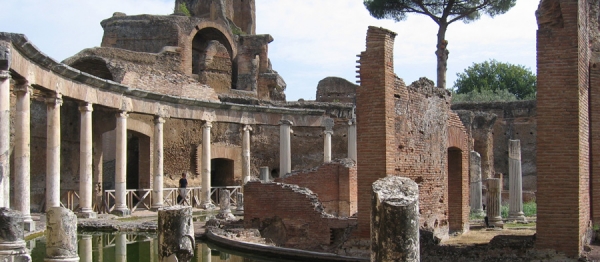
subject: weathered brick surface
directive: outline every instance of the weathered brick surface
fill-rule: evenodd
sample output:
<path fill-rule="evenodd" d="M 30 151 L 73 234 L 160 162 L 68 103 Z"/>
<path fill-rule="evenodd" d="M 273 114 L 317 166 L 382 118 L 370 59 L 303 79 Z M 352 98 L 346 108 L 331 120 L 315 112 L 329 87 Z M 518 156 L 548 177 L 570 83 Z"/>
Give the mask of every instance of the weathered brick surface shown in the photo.
<path fill-rule="evenodd" d="M 308 170 L 303 170 L 298 172 L 292 173 L 285 177 L 275 179 L 276 182 L 281 182 L 289 184 L 294 184 L 299 186 L 308 188 L 316 194 L 323 205 L 326 212 L 341 217 L 350 217 L 356 213 L 357 206 L 356 189 L 357 183 L 356 166 L 351 159 L 343 159 L 343 160 L 326 163 L 314 169 Z"/>
<path fill-rule="evenodd" d="M 537 198 L 538 210 L 536 249 L 555 249 L 573 257 L 579 256 L 586 239 L 590 216 L 589 181 L 589 117 L 588 105 L 590 48 L 589 43 L 589 19 L 597 19 L 597 14 L 589 14 L 591 1 L 542 0 L 538 10 L 537 53 L 538 86 L 537 101 L 538 124 L 537 147 L 538 189 Z"/>
<path fill-rule="evenodd" d="M 327 77 L 321 80 L 320 80 L 317 86 L 316 97 L 316 102 L 333 102 L 350 103 L 354 103 L 356 94 L 357 84 L 352 83 L 345 79 L 337 77 Z"/>

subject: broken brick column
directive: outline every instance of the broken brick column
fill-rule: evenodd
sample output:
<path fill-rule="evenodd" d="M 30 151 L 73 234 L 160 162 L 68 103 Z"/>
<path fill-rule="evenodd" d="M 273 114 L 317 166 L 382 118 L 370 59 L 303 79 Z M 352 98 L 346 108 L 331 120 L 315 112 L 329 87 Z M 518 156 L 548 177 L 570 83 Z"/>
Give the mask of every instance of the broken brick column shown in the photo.
<path fill-rule="evenodd" d="M 419 216 L 419 207 L 418 202 L 419 195 L 418 186 L 415 182 L 408 178 L 393 176 L 388 176 L 378 180 L 372 185 L 371 242 L 371 261 L 420 261 Z"/>

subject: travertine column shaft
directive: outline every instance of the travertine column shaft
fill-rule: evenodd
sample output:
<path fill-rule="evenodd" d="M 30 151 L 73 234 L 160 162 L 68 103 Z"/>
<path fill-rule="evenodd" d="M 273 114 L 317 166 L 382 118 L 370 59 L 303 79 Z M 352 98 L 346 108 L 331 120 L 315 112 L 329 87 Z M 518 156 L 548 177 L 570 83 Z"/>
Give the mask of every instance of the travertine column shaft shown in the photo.
<path fill-rule="evenodd" d="M 79 241 L 78 248 L 80 259 L 81 262 L 92 262 L 93 260 L 92 251 L 93 253 L 92 242 L 92 235 L 84 234 Z"/>
<path fill-rule="evenodd" d="M 92 132 L 92 113 L 93 109 L 91 103 L 84 103 L 79 107 L 80 113 L 80 174 L 79 191 L 80 201 L 79 201 L 81 209 L 77 216 L 84 218 L 92 218 L 96 217 L 96 213 L 92 210 L 93 186 L 92 180 L 93 178 L 93 173 Z"/>
<path fill-rule="evenodd" d="M 239 211 L 243 211 L 244 209 L 244 197 L 243 193 L 239 192 L 236 195 L 236 210 Z"/>
<path fill-rule="evenodd" d="M 471 213 L 478 214 L 483 214 L 482 199 L 482 183 L 481 162 L 481 158 L 480 154 L 474 151 L 471 151 L 470 160 L 470 203 Z"/>
<path fill-rule="evenodd" d="M 219 212 L 216 217 L 220 219 L 233 219 L 235 218 L 231 212 L 230 205 L 230 191 L 226 189 L 221 189 L 220 192 L 219 197 L 220 197 L 219 201 L 219 205 L 220 209 Z"/>
<path fill-rule="evenodd" d="M 10 185 L 9 181 L 10 175 L 10 156 L 9 152 L 10 146 L 10 76 L 9 71 L 2 70 L 0 73 L 0 207 L 10 207 Z"/>
<path fill-rule="evenodd" d="M 127 240 L 126 235 L 125 233 L 117 232 L 115 236 L 115 261 L 118 262 L 127 262 Z"/>
<path fill-rule="evenodd" d="M 282 120 L 278 123 L 280 123 L 280 168 L 279 172 L 280 178 L 291 172 L 291 134 L 292 132 L 291 127 L 293 124 L 293 122 L 288 120 Z"/>
<path fill-rule="evenodd" d="M 77 216 L 71 211 L 62 207 L 50 207 L 46 213 L 46 254 L 45 261 L 79 261 L 79 257 L 77 253 Z"/>
<path fill-rule="evenodd" d="M 251 177 L 250 170 L 251 166 L 250 163 L 250 132 L 253 130 L 251 126 L 247 125 L 245 125 L 243 129 L 242 154 L 242 168 L 243 182 L 244 184 L 248 182 L 249 181 Z"/>
<path fill-rule="evenodd" d="M 371 205 L 371 261 L 420 261 L 420 256 L 419 209 L 419 193 L 418 186 L 415 182 L 408 178 L 393 176 L 387 176 L 376 181 L 372 184 Z"/>
<path fill-rule="evenodd" d="M 47 107 L 47 135 L 46 158 L 46 209 L 53 207 L 60 207 L 60 150 L 61 146 L 60 113 L 60 108 L 62 104 L 62 95 L 58 93 L 46 99 Z"/>
<path fill-rule="evenodd" d="M 126 111 L 122 111 L 116 115 L 116 131 L 115 176 L 115 206 L 112 213 L 121 216 L 125 216 L 131 214 L 126 204 L 126 181 L 127 149 L 127 121 L 128 115 Z"/>
<path fill-rule="evenodd" d="M 201 208 L 208 209 L 215 208 L 211 201 L 210 195 L 211 189 L 211 132 L 212 122 L 206 121 L 202 127 L 203 131 L 202 150 L 202 185 Z"/>
<path fill-rule="evenodd" d="M 356 119 L 352 119 L 347 123 L 349 124 L 348 131 L 348 158 L 349 158 L 353 159 L 356 163 L 357 159 L 357 138 L 356 123 Z"/>
<path fill-rule="evenodd" d="M 501 215 L 501 190 L 502 180 L 498 178 L 486 179 L 488 191 L 487 198 L 486 213 L 488 220 L 488 225 L 498 227 L 503 227 L 503 223 Z"/>
<path fill-rule="evenodd" d="M 325 130 L 324 133 L 324 162 L 327 163 L 331 162 L 331 139 L 333 132 L 334 131 L 329 130 Z"/>
<path fill-rule="evenodd" d="M 269 171 L 269 167 L 260 167 L 260 180 L 263 182 L 269 182 L 270 180 Z"/>
<path fill-rule="evenodd" d="M 14 184 L 15 196 L 18 196 L 18 201 L 14 201 L 15 209 L 22 213 L 25 231 L 35 231 L 35 224 L 30 214 L 30 126 L 30 100 L 31 88 L 28 83 L 23 83 L 15 87 L 15 91 L 17 95 L 16 104 L 14 151 L 14 163 L 15 179 Z"/>
<path fill-rule="evenodd" d="M 152 209 L 157 210 L 164 206 L 163 199 L 163 191 L 164 159 L 163 130 L 163 125 L 165 121 L 161 116 L 156 116 L 154 120 L 155 125 L 154 128 L 154 165 L 153 194 L 153 198 Z"/>
<path fill-rule="evenodd" d="M 509 208 L 509 220 L 525 221 L 525 217 L 523 212 L 522 189 L 522 181 L 521 158 L 521 153 L 520 140 L 509 140 Z"/>
<path fill-rule="evenodd" d="M 212 257 L 211 250 L 206 243 L 202 243 L 202 257 L 201 262 L 211 262 Z"/>

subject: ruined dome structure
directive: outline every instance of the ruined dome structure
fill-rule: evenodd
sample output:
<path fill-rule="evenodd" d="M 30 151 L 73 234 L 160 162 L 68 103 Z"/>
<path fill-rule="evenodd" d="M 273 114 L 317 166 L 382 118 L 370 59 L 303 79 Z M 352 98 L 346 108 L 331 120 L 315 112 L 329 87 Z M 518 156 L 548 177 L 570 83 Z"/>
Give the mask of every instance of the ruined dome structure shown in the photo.
<path fill-rule="evenodd" d="M 63 61 L 67 65 L 86 73 L 108 80 L 114 81 L 138 89 L 208 101 L 232 101 L 226 98 L 246 98 L 270 101 L 285 101 L 285 93 L 286 83 L 278 73 L 272 69 L 268 56 L 268 44 L 273 41 L 272 35 L 255 35 L 255 1 L 251 0 L 175 0 L 174 15 L 128 15 L 118 12 L 101 22 L 104 32 L 101 47 L 86 49 Z"/>

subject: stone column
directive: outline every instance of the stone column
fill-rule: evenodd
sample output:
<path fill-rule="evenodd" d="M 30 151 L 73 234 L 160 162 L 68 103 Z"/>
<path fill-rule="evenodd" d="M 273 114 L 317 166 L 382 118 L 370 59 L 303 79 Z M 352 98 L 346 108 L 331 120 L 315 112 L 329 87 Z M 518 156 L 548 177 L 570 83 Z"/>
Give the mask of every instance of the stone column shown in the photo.
<path fill-rule="evenodd" d="M 158 231 L 159 261 L 190 261 L 194 255 L 195 240 L 194 235 L 194 227 L 192 219 L 192 207 L 173 206 L 175 207 L 166 207 L 158 211 Z"/>
<path fill-rule="evenodd" d="M 482 183 L 481 162 L 481 158 L 480 154 L 474 151 L 471 151 L 470 160 L 470 203 L 471 213 L 476 214 L 483 214 L 482 199 Z"/>
<path fill-rule="evenodd" d="M 332 157 L 331 156 L 331 137 L 333 133 L 334 120 L 330 118 L 325 118 L 324 121 L 323 126 L 325 127 L 324 136 L 324 163 L 328 163 L 331 162 Z"/>
<path fill-rule="evenodd" d="M 10 207 L 10 185 L 9 181 L 10 177 L 10 155 L 9 151 L 10 147 L 10 75 L 8 70 L 0 70 L 0 207 Z"/>
<path fill-rule="evenodd" d="M 85 262 L 92 262 L 93 260 L 92 251 L 93 253 L 92 244 L 92 235 L 90 235 L 84 234 L 79 241 L 79 249 L 78 247 L 80 257 L 80 261 Z"/>
<path fill-rule="evenodd" d="M 154 128 L 154 167 L 153 171 L 154 171 L 153 187 L 152 210 L 156 211 L 163 206 L 163 181 L 164 169 L 163 165 L 164 161 L 163 129 L 163 125 L 165 121 L 161 116 L 156 116 L 154 120 L 155 125 Z"/>
<path fill-rule="evenodd" d="M 236 196 L 236 211 L 244 211 L 244 197 L 243 193 L 239 192 L 238 192 Z"/>
<path fill-rule="evenodd" d="M 14 184 L 15 196 L 18 196 L 19 201 L 14 201 L 15 209 L 23 214 L 24 230 L 30 232 L 35 230 L 35 224 L 30 214 L 30 138 L 30 95 L 32 91 L 28 82 L 19 84 L 15 87 L 15 91 L 17 98 L 16 104 L 15 127 L 14 150 L 14 163 L 15 179 Z"/>
<path fill-rule="evenodd" d="M 46 216 L 46 254 L 45 261 L 79 261 L 79 257 L 77 253 L 77 216 L 71 211 L 62 207 L 51 207 L 47 209 Z"/>
<path fill-rule="evenodd" d="M 251 177 L 250 170 L 251 166 L 250 161 L 250 132 L 253 130 L 251 126 L 247 125 L 245 125 L 243 129 L 242 154 L 242 170 L 243 182 L 244 184 L 248 182 L 249 181 Z"/>
<path fill-rule="evenodd" d="M 47 107 L 47 136 L 46 159 L 46 209 L 53 207 L 60 207 L 60 155 L 61 141 L 60 118 L 60 107 L 62 104 L 62 94 L 57 93 L 46 99 Z"/>
<path fill-rule="evenodd" d="M 207 120 L 203 126 L 202 125 L 203 130 L 202 151 L 202 175 L 202 186 L 201 207 L 204 209 L 210 209 L 214 208 L 210 197 L 211 187 L 211 132 L 212 122 Z"/>
<path fill-rule="evenodd" d="M 79 201 L 81 209 L 77 216 L 84 218 L 96 218 L 96 213 L 92 210 L 93 186 L 92 180 L 93 178 L 93 168 L 92 129 L 92 113 L 93 109 L 91 103 L 84 103 L 79 106 L 80 114 L 80 174 L 79 191 L 80 201 Z"/>
<path fill-rule="evenodd" d="M 221 189 L 219 196 L 220 196 L 220 200 L 219 204 L 220 208 L 219 212 L 216 217 L 219 219 L 227 219 L 225 220 L 235 219 L 235 218 L 231 212 L 230 205 L 230 191 L 226 189 Z"/>
<path fill-rule="evenodd" d="M 388 176 L 375 181 L 372 185 L 372 195 L 371 204 L 372 208 L 371 217 L 371 261 L 420 261 L 419 216 L 418 199 L 419 197 L 418 186 L 415 182 L 408 178 L 393 176 Z"/>
<path fill-rule="evenodd" d="M 21 213 L 4 207 L 0 208 L 0 261 L 32 261 L 28 251 L 26 248 L 26 243 L 24 240 L 23 221 L 23 217 Z"/>
<path fill-rule="evenodd" d="M 356 119 L 354 118 L 350 120 L 349 119 L 348 126 L 349 124 L 348 131 L 348 158 L 349 158 L 353 159 L 356 163 L 357 159 L 357 144 Z"/>
<path fill-rule="evenodd" d="M 270 182 L 269 169 L 269 167 L 260 167 L 260 180 L 263 182 Z"/>
<path fill-rule="evenodd" d="M 126 181 L 127 149 L 127 121 L 128 115 L 126 111 L 122 111 L 117 114 L 116 132 L 115 177 L 115 206 L 112 213 L 118 216 L 126 216 L 131 214 L 126 204 Z"/>
<path fill-rule="evenodd" d="M 201 262 L 211 262 L 212 255 L 211 254 L 211 250 L 206 243 L 203 243 L 202 246 L 202 255 Z"/>
<path fill-rule="evenodd" d="M 292 132 L 291 127 L 293 124 L 293 122 L 288 120 L 280 120 L 280 165 L 279 176 L 282 177 L 291 172 L 291 134 Z"/>
<path fill-rule="evenodd" d="M 509 140 L 509 209 L 509 214 L 508 219 L 512 221 L 526 221 L 523 211 L 522 188 L 521 152 L 520 140 Z"/>
<path fill-rule="evenodd" d="M 487 198 L 486 213 L 488 221 L 489 226 L 499 227 L 503 228 L 503 223 L 501 215 L 501 198 L 502 180 L 498 178 L 493 178 L 491 179 L 487 179 L 487 187 L 488 191 Z"/>
<path fill-rule="evenodd" d="M 115 236 L 115 261 L 118 262 L 127 262 L 127 240 L 126 235 L 125 233 L 117 232 Z"/>

